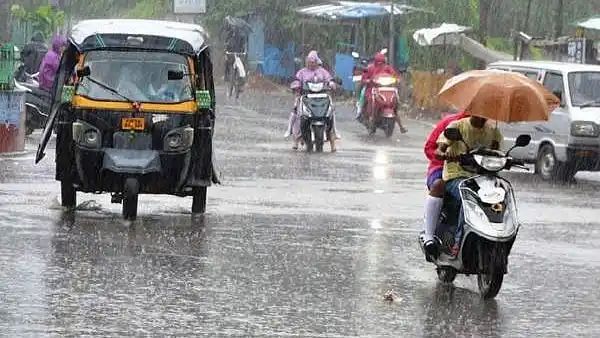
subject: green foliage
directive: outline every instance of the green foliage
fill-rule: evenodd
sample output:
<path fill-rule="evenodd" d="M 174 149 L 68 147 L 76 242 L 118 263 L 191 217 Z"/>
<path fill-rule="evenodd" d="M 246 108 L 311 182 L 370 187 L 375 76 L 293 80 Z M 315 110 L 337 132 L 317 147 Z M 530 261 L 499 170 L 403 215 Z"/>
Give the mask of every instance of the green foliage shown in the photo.
<path fill-rule="evenodd" d="M 50 5 L 41 6 L 33 10 L 28 10 L 21 6 L 16 4 L 11 7 L 11 13 L 13 17 L 22 22 L 26 22 L 31 23 L 32 28 L 43 33 L 47 37 L 51 36 L 56 31 L 64 25 L 65 17 L 65 13 L 62 11 L 53 9 Z"/>
<path fill-rule="evenodd" d="M 125 13 L 125 16 L 131 18 L 159 18 L 169 11 L 172 1 L 166 0 L 141 0 L 136 2 L 135 6 Z"/>
<path fill-rule="evenodd" d="M 501 37 L 491 37 L 486 40 L 486 46 L 491 49 L 499 51 L 510 54 L 514 53 L 513 52 L 513 44 L 511 39 L 509 39 Z"/>

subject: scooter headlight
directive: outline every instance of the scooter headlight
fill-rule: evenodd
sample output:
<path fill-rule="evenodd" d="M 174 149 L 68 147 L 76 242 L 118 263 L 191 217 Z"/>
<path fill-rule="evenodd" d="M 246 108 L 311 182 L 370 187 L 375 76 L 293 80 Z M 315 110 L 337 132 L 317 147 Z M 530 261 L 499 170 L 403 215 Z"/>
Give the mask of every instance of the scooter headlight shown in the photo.
<path fill-rule="evenodd" d="M 190 127 L 183 127 L 181 128 L 173 129 L 165 136 L 164 141 L 164 150 L 170 152 L 176 152 L 188 150 L 192 146 L 194 137 L 194 129 Z"/>
<path fill-rule="evenodd" d="M 501 170 L 506 167 L 507 159 L 506 157 L 496 157 L 490 156 L 474 155 L 475 161 L 483 168 L 487 170 L 492 172 L 496 172 Z"/>

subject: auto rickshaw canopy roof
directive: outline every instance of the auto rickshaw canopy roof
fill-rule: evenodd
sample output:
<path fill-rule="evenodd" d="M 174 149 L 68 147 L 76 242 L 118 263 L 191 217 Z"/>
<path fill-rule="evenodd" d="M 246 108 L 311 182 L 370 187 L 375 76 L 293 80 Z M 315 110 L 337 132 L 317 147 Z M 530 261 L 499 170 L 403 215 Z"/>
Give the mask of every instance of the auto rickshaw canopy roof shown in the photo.
<path fill-rule="evenodd" d="M 126 47 L 130 38 L 140 37 L 154 37 L 144 44 L 142 48 L 172 50 L 187 53 L 201 53 L 207 46 L 208 35 L 203 27 L 199 25 L 176 22 L 156 20 L 122 19 L 97 19 L 95 20 L 84 20 L 75 25 L 72 30 L 70 41 L 81 49 L 86 50 L 96 49 L 104 47 Z"/>

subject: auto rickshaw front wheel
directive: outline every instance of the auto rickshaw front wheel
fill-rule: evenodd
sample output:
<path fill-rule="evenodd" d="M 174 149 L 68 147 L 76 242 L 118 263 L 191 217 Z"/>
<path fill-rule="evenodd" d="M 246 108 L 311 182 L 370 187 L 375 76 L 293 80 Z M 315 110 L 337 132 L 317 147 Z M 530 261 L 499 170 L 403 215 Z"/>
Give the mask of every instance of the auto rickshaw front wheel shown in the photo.
<path fill-rule="evenodd" d="M 207 191 L 207 187 L 200 187 L 194 189 L 193 201 L 192 206 L 192 213 L 195 214 L 201 214 L 205 213 L 206 209 Z"/>
<path fill-rule="evenodd" d="M 61 182 L 61 205 L 66 208 L 72 209 L 76 207 L 76 191 L 73 185 L 70 180 L 64 180 L 62 181 Z"/>
<path fill-rule="evenodd" d="M 123 193 L 122 210 L 124 219 L 134 221 L 137 217 L 138 197 L 140 188 L 139 181 L 135 178 L 126 178 L 124 185 Z"/>

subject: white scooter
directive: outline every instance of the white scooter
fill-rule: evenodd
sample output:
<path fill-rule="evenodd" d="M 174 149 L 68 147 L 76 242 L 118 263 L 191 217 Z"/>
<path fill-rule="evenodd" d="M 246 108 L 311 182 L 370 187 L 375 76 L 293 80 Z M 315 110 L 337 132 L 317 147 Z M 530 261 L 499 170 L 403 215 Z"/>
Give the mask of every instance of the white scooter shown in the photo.
<path fill-rule="evenodd" d="M 507 153 L 486 149 L 475 149 L 460 158 L 461 167 L 477 175 L 463 181 L 460 185 L 464 221 L 459 253 L 455 258 L 447 249 L 454 244 L 454 236 L 457 226 L 460 207 L 459 202 L 448 196 L 444 201 L 444 205 L 436 233 L 436 238 L 440 251 L 437 258 L 426 255 L 426 259 L 436 265 L 439 280 L 446 283 L 452 283 L 458 273 L 468 275 L 477 275 L 480 294 L 485 299 L 494 298 L 501 289 L 504 276 L 507 272 L 508 257 L 517 235 L 520 225 L 515 197 L 510 182 L 498 175 L 500 171 L 515 167 L 527 170 L 522 162 L 513 159 L 508 155 L 513 148 L 527 146 L 532 138 L 528 135 L 522 135 L 517 138 L 515 145 Z M 463 142 L 459 129 L 450 128 L 443 133 L 450 141 Z M 423 232 L 419 238 L 420 247 L 425 255 Z"/>

